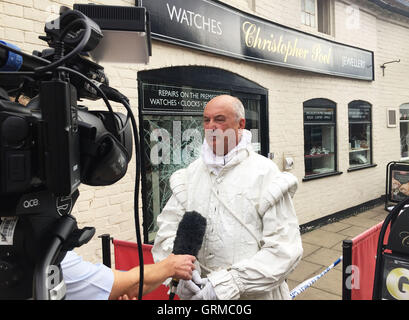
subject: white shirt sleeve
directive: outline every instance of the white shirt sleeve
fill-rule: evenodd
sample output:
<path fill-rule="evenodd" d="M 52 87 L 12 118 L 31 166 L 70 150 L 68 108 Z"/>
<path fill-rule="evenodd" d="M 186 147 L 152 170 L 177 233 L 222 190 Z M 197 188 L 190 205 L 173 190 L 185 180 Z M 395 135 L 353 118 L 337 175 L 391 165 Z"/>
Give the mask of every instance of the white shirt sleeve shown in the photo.
<path fill-rule="evenodd" d="M 73 251 L 68 251 L 65 257 L 61 263 L 64 281 L 65 281 L 67 290 L 66 293 L 66 300 L 108 300 L 114 281 L 114 275 L 111 269 L 100 263 L 95 264 L 85 261 Z"/>

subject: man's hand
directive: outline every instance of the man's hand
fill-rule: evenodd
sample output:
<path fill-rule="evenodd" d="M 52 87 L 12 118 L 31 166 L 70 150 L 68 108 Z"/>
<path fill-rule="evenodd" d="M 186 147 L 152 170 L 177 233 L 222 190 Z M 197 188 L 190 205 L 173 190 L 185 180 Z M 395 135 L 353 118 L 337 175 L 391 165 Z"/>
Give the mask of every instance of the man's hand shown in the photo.
<path fill-rule="evenodd" d="M 166 259 L 162 261 L 165 262 L 171 273 L 171 277 L 179 279 L 188 280 L 192 279 L 192 273 L 195 268 L 194 263 L 196 259 L 194 256 L 188 255 L 180 255 L 170 254 Z"/>
<path fill-rule="evenodd" d="M 176 290 L 176 294 L 183 300 L 189 300 L 200 291 L 201 287 L 202 280 L 198 271 L 194 269 L 192 276 L 192 280 L 180 280 Z"/>
<path fill-rule="evenodd" d="M 217 296 L 211 283 L 208 278 L 201 278 L 199 273 L 195 270 L 193 274 L 192 280 L 186 281 L 181 279 L 177 288 L 176 293 L 182 300 L 217 300 Z"/>
<path fill-rule="evenodd" d="M 191 300 L 217 300 L 217 296 L 212 284 L 211 283 L 207 278 L 203 278 L 202 281 L 202 286 L 201 290 L 191 297 Z"/>

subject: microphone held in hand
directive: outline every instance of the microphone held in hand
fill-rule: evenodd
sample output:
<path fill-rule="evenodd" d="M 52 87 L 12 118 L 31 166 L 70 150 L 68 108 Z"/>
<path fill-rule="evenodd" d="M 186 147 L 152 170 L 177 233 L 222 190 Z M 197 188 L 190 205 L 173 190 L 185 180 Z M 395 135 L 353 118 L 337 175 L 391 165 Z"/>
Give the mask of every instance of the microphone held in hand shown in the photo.
<path fill-rule="evenodd" d="M 206 228 L 206 220 L 203 216 L 198 213 L 194 211 L 190 211 L 185 213 L 183 217 L 178 226 L 172 254 L 186 254 L 196 256 L 201 248 Z M 177 279 L 173 279 L 169 299 L 173 300 L 179 280 Z"/>

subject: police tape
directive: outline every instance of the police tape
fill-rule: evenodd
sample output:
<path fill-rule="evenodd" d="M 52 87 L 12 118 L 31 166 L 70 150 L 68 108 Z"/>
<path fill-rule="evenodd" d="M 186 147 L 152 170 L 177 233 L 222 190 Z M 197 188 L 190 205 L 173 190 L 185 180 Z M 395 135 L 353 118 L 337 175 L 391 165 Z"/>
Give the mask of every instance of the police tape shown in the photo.
<path fill-rule="evenodd" d="M 341 260 L 342 262 L 342 256 L 339 258 L 333 263 L 323 271 L 319 274 L 306 280 L 293 289 L 290 294 L 291 299 L 293 299 L 298 295 L 303 292 L 313 284 L 319 279 L 336 266 Z"/>

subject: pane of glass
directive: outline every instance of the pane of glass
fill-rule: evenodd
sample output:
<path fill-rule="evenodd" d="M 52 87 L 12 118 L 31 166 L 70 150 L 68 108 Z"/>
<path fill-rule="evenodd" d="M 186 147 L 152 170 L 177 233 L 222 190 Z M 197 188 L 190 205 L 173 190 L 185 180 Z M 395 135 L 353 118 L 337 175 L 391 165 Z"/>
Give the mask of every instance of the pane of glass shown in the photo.
<path fill-rule="evenodd" d="M 404 158 L 409 157 L 409 152 L 408 154 L 409 146 L 409 122 L 400 122 L 400 129 L 401 153 L 401 157 Z"/>
<path fill-rule="evenodd" d="M 301 22 L 302 24 L 306 24 L 306 17 L 304 16 L 306 16 L 305 12 L 302 12 L 301 15 Z"/>
<path fill-rule="evenodd" d="M 335 112 L 334 108 L 320 108 L 308 107 L 304 107 L 304 122 L 311 123 L 335 123 Z"/>
<path fill-rule="evenodd" d="M 409 120 L 409 107 L 401 107 L 400 110 L 400 120 Z"/>
<path fill-rule="evenodd" d="M 371 136 L 371 128 L 370 124 L 354 123 L 350 123 L 349 128 L 349 163 L 351 167 L 363 165 L 371 163 L 371 152 L 370 148 Z"/>
<path fill-rule="evenodd" d="M 331 172 L 335 172 L 335 125 L 307 125 L 304 127 L 305 149 L 304 155 L 305 163 L 305 174 L 306 176 Z"/>
<path fill-rule="evenodd" d="M 242 101 L 245 108 L 246 124 L 246 129 L 252 132 L 252 145 L 255 152 L 261 153 L 261 133 L 260 126 L 261 128 L 260 121 L 260 101 L 258 100 L 243 98 L 239 99 Z"/>
<path fill-rule="evenodd" d="M 311 15 L 310 18 L 310 25 L 311 27 L 315 27 L 316 23 L 315 22 L 315 15 Z"/>
<path fill-rule="evenodd" d="M 203 140 L 203 121 L 202 116 L 157 116 L 145 115 L 143 122 L 144 152 L 143 156 L 146 173 L 146 186 L 147 210 L 149 218 L 144 221 L 148 226 L 148 233 L 149 241 L 153 241 L 155 235 L 157 231 L 156 218 L 162 210 L 171 195 L 171 190 L 169 186 L 169 178 L 175 171 L 188 165 L 200 156 L 200 150 Z"/>
<path fill-rule="evenodd" d="M 371 110 L 369 106 L 365 107 L 361 106 L 362 107 L 349 107 L 348 111 L 349 117 L 349 121 L 371 121 Z"/>
<path fill-rule="evenodd" d="M 301 0 L 301 11 L 304 12 L 305 12 L 305 1 L 307 0 Z"/>
<path fill-rule="evenodd" d="M 317 0 L 317 13 L 318 27 L 318 31 L 326 34 L 330 34 L 330 5 L 329 0 Z"/>
<path fill-rule="evenodd" d="M 315 15 L 315 0 L 306 0 L 305 7 L 305 11 L 313 15 Z"/>

